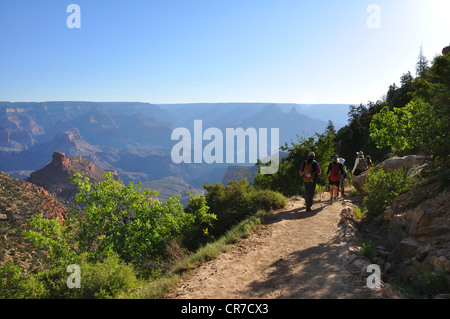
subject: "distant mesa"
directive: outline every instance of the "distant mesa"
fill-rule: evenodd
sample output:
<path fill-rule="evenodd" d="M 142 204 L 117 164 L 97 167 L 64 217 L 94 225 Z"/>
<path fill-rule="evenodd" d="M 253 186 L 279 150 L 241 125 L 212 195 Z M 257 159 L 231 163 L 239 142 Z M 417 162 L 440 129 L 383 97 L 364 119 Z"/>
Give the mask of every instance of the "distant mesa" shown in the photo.
<path fill-rule="evenodd" d="M 100 182 L 103 178 L 103 174 L 105 171 L 95 166 L 95 164 L 90 160 L 78 155 L 67 157 L 64 152 L 55 151 L 52 155 L 52 161 L 43 168 L 30 174 L 30 176 L 27 181 L 43 188 L 56 197 L 64 204 L 69 205 L 73 204 L 73 198 L 77 191 L 76 185 L 74 185 L 70 179 L 75 173 L 81 173 L 95 182 Z M 113 171 L 116 180 L 119 180 L 117 172 Z"/>
<path fill-rule="evenodd" d="M 51 165 L 58 168 L 62 168 L 67 166 L 70 164 L 70 160 L 68 156 L 67 158 L 65 155 L 65 153 L 59 152 L 54 152 L 52 155 L 52 160 Z"/>

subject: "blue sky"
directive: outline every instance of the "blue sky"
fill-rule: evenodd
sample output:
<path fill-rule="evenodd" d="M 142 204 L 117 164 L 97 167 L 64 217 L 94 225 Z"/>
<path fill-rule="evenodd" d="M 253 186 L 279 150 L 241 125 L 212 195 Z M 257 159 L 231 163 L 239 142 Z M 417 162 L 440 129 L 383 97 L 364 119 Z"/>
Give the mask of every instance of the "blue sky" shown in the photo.
<path fill-rule="evenodd" d="M 446 16 L 450 10 L 450 1 L 446 0 L 353 0 L 331 1 L 271 0 L 68 0 L 1 0 L 0 5 L 0 101 L 40 101 L 63 100 L 104 101 L 136 101 L 156 103 L 238 102 L 311 103 L 365 103 L 378 100 L 393 82 L 399 82 L 400 75 L 414 69 L 421 45 L 429 61 L 450 43 L 450 20 Z M 81 12 L 81 29 L 70 29 L 65 22 L 70 14 L 66 10 L 71 3 L 79 5 Z M 370 4 L 376 4 L 380 10 L 379 28 L 370 28 L 367 21 L 373 12 L 366 12 Z"/>

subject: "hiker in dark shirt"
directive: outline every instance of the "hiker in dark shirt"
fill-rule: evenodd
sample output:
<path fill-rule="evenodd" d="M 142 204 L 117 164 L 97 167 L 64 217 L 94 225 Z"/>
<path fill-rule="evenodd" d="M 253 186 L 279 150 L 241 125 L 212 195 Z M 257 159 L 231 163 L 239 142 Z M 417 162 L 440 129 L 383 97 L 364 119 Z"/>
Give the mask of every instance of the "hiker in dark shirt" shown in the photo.
<path fill-rule="evenodd" d="M 367 170 L 367 163 L 364 157 L 364 155 L 362 151 L 358 152 L 357 153 L 357 158 L 356 158 L 354 166 L 352 170 L 352 174 L 355 176 L 358 176 L 363 172 Z"/>
<path fill-rule="evenodd" d="M 341 180 L 341 176 L 345 174 L 344 169 L 342 164 L 338 161 L 339 157 L 338 155 L 333 155 L 333 160 L 329 165 L 327 171 L 328 178 L 330 187 L 330 199 L 331 203 L 332 203 L 337 200 L 338 192 Z"/>
<path fill-rule="evenodd" d="M 311 151 L 308 155 L 308 159 L 303 162 L 300 168 L 299 173 L 302 178 L 303 183 L 305 188 L 305 196 L 304 194 L 306 210 L 307 212 L 311 211 L 311 208 L 313 204 L 313 200 L 315 193 L 316 185 L 318 176 L 321 174 L 321 169 L 319 163 L 315 159 L 315 153 Z"/>

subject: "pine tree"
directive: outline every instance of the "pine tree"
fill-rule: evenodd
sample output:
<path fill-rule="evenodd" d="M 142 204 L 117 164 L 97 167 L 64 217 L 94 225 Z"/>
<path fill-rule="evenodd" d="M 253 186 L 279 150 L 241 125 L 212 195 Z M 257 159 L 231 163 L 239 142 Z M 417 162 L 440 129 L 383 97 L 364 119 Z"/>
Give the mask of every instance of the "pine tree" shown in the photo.
<path fill-rule="evenodd" d="M 331 121 L 333 120 L 329 120 L 327 124 L 326 131 L 330 133 L 328 134 L 332 134 L 332 136 L 336 136 L 336 130 L 333 122 Z"/>
<path fill-rule="evenodd" d="M 419 77 L 424 77 L 424 76 L 426 72 L 429 68 L 429 62 L 424 55 L 422 46 L 421 46 L 417 64 L 416 65 L 416 76 Z"/>

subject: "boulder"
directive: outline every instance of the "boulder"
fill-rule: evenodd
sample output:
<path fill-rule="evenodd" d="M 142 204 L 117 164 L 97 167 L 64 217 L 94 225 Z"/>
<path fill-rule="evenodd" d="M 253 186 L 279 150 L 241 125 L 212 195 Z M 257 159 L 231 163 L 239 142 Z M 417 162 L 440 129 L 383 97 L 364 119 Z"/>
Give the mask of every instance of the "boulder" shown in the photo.
<path fill-rule="evenodd" d="M 442 55 L 446 55 L 446 54 L 450 53 L 450 46 L 446 46 L 448 47 L 443 48 L 442 53 Z"/>
<path fill-rule="evenodd" d="M 428 254 L 429 246 L 411 237 L 407 237 L 401 241 L 389 256 L 387 261 L 395 263 L 400 263 L 403 261 L 413 258 L 423 259 Z"/>
<path fill-rule="evenodd" d="M 412 234 L 414 238 L 421 242 L 428 243 L 434 245 L 441 245 L 446 243 L 450 243 L 450 227 L 446 225 L 431 225 L 433 226 L 423 227 L 417 230 Z"/>
<path fill-rule="evenodd" d="M 386 171 L 391 170 L 397 170 L 405 168 L 409 171 L 410 175 L 420 174 L 423 176 L 426 172 L 429 167 L 430 156 L 414 155 L 408 155 L 403 157 L 399 157 L 395 156 L 384 161 L 374 167 L 381 168 Z M 354 177 L 352 183 L 355 188 L 361 193 L 365 194 L 364 186 L 367 180 L 368 171 L 364 171 L 360 176 Z"/>

